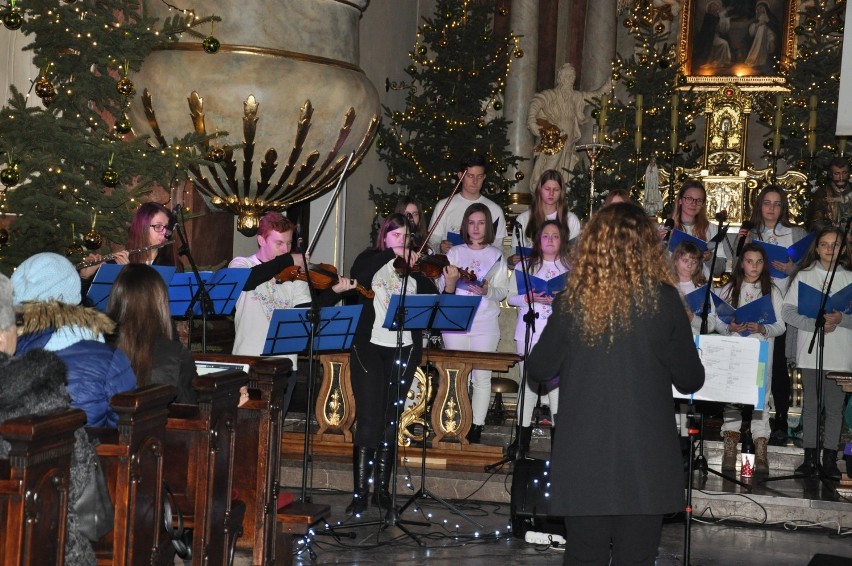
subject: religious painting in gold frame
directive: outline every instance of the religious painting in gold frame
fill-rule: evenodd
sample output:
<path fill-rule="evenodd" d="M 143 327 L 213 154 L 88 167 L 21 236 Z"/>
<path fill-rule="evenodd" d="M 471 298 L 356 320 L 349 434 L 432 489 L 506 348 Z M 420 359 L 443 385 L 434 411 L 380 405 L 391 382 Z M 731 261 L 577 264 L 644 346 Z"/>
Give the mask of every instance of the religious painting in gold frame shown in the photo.
<path fill-rule="evenodd" d="M 796 44 L 795 30 L 799 0 L 683 0 L 680 25 L 679 54 L 681 73 L 689 86 L 716 88 L 725 84 L 735 84 L 747 90 L 768 89 L 783 87 L 785 83 L 783 75 L 794 60 Z"/>

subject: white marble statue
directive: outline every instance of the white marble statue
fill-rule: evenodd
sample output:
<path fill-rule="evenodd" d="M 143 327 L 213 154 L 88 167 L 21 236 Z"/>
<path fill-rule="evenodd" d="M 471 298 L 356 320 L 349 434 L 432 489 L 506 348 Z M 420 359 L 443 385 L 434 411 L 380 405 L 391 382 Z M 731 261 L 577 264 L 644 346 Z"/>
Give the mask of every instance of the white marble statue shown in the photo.
<path fill-rule="evenodd" d="M 579 158 L 575 150 L 581 134 L 580 126 L 587 121 L 584 112 L 588 99 L 600 96 L 609 90 L 609 84 L 605 84 L 595 91 L 578 91 L 574 89 L 576 75 L 572 64 L 564 64 L 558 72 L 555 87 L 535 94 L 530 103 L 527 122 L 528 127 L 537 139 L 537 144 L 534 149 L 535 157 L 531 180 L 538 180 L 543 171 L 553 169 L 564 175 L 573 170 Z"/>

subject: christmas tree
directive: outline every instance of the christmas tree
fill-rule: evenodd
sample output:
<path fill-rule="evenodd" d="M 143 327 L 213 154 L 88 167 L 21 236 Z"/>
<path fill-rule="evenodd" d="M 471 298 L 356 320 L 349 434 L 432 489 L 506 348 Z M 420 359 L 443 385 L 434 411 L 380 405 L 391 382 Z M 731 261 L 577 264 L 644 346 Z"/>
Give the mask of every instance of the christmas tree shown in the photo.
<path fill-rule="evenodd" d="M 653 160 L 658 168 L 670 171 L 672 167 L 694 167 L 702 151 L 691 137 L 696 130 L 693 120 L 699 109 L 690 95 L 676 91 L 679 84 L 675 18 L 669 5 L 658 7 L 650 0 L 638 0 L 623 22 L 633 39 L 633 54 L 618 54 L 612 64 L 612 79 L 615 92 L 619 95 L 611 99 L 606 95 L 596 102 L 592 115 L 596 119 L 601 132 L 599 141 L 612 147 L 602 152 L 597 163 L 595 207 L 599 206 L 608 191 L 613 188 L 627 188 L 638 201 L 643 195 L 642 178 L 649 163 Z M 578 215 L 586 216 L 589 209 L 589 179 L 587 162 L 580 162 L 570 183 L 570 206 Z M 676 135 L 671 135 L 674 123 Z"/>
<path fill-rule="evenodd" d="M 167 148 L 151 147 L 144 138 L 134 137 L 126 112 L 136 91 L 128 73 L 138 69 L 149 52 L 163 42 L 176 41 L 183 32 L 205 37 L 193 28 L 211 24 L 212 17 L 199 18 L 193 11 L 174 7 L 176 15 L 157 26 L 157 21 L 146 17 L 138 0 L 13 0 L 0 13 L 6 33 L 22 33 L 33 38 L 27 49 L 32 51 L 38 72 L 33 84 L 14 89 L 8 104 L 0 112 L 0 181 L 3 185 L 0 215 L 13 219 L 8 230 L 0 231 L 2 269 L 7 272 L 34 253 L 44 251 L 65 252 L 75 261 L 84 253 L 80 241 L 93 251 L 111 242 L 124 243 L 127 235 L 127 223 L 140 198 L 155 185 L 165 187 L 184 178 L 184 169 L 205 159 L 197 150 L 203 138 L 193 134 L 173 141 Z M 211 35 L 204 47 L 213 53 L 219 46 Z M 39 100 L 29 95 L 33 89 Z"/>
<path fill-rule="evenodd" d="M 502 205 L 506 205 L 509 189 L 523 177 L 509 178 L 505 174 L 522 159 L 508 151 L 507 122 L 501 115 L 503 93 L 512 58 L 523 56 L 516 37 L 495 34 L 492 25 L 495 9 L 495 1 L 439 0 L 433 18 L 423 18 L 413 49 L 409 53 L 411 63 L 405 70 L 411 81 L 393 87 L 408 89 L 404 111 L 384 107 L 385 121 L 379 128 L 376 145 L 379 157 L 388 167 L 388 183 L 403 185 L 402 191 L 423 204 L 427 216 L 439 199 L 448 196 L 455 185 L 459 160 L 473 151 L 484 154 L 489 164 L 489 174 L 482 192 Z M 397 200 L 397 191 L 371 187 L 370 198 L 375 202 L 378 216 L 385 216 L 391 212 Z"/>

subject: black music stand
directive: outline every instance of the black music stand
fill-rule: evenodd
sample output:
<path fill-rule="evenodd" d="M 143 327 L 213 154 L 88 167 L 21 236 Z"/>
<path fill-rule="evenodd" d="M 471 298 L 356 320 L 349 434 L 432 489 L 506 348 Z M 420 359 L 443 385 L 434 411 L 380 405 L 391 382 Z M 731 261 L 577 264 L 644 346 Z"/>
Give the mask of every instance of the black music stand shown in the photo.
<path fill-rule="evenodd" d="M 125 266 L 120 264 L 103 263 L 98 269 L 91 283 L 86 296 L 93 307 L 103 312 L 107 310 L 112 288 L 119 274 Z M 176 267 L 172 266 L 150 266 L 158 272 L 166 283 L 168 285 L 176 271 Z"/>
<path fill-rule="evenodd" d="M 319 319 L 315 326 L 312 321 L 312 308 L 292 309 L 275 309 L 271 317 L 262 355 L 276 355 L 295 354 L 309 350 L 311 354 L 308 364 L 314 364 L 313 353 L 322 350 L 348 350 L 351 346 L 363 305 L 337 307 L 326 307 L 318 310 Z M 312 418 L 313 372 L 309 370 L 308 397 L 306 404 L 305 435 L 300 501 L 306 504 L 310 502 L 307 485 L 308 467 L 312 461 L 310 443 L 310 422 Z M 312 559 L 317 558 L 309 537 L 305 537 L 297 554 L 307 550 Z M 345 535 L 335 532 L 333 527 L 326 523 L 326 532 L 319 532 L 315 534 L 328 534 L 340 541 L 338 537 Z"/>
<path fill-rule="evenodd" d="M 469 331 L 473 319 L 482 297 L 444 294 L 438 295 L 411 295 L 406 297 L 402 328 L 406 330 L 438 330 Z M 448 509 L 481 529 L 485 528 L 452 504 L 429 490 L 426 486 L 426 448 L 429 432 L 429 418 L 424 418 L 423 438 L 421 460 L 421 487 L 399 508 L 400 515 L 413 503 L 423 497 L 429 497 Z M 399 304 L 399 295 L 393 295 L 389 304 L 388 312 L 383 326 L 392 330 L 397 330 L 399 326 L 395 314 Z M 428 398 L 426 399 L 426 417 L 431 411 Z M 394 467 L 394 482 L 396 475 L 396 467 Z M 424 393 L 428 393 L 428 388 Z"/>

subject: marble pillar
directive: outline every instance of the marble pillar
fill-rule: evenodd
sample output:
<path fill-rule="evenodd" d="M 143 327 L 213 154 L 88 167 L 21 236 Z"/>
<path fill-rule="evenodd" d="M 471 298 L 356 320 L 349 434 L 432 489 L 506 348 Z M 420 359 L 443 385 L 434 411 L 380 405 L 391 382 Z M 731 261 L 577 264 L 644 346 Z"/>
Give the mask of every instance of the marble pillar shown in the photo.
<path fill-rule="evenodd" d="M 520 47 L 524 53 L 523 57 L 513 60 L 505 91 L 504 116 L 510 122 L 508 132 L 510 151 L 514 154 L 528 159 L 519 163 L 517 170 L 510 169 L 507 174 L 511 177 L 519 170 L 525 177 L 513 187 L 511 200 L 513 213 L 527 208 L 522 205 L 519 210 L 515 210 L 519 202 L 528 202 L 528 198 L 515 195 L 529 195 L 533 160 L 534 139 L 526 126 L 529 103 L 535 92 L 538 52 L 539 0 L 512 0 L 510 24 L 513 33 L 520 36 Z"/>
<path fill-rule="evenodd" d="M 596 90 L 611 80 L 611 63 L 616 54 L 617 26 L 617 3 L 613 1 L 588 1 L 584 34 L 586 45 L 582 55 L 582 66 L 581 83 L 577 90 L 592 91 Z M 591 141 L 592 130 L 596 120 L 588 120 L 582 127 L 582 136 L 579 143 L 587 143 Z M 590 112 L 590 106 L 585 112 Z"/>

